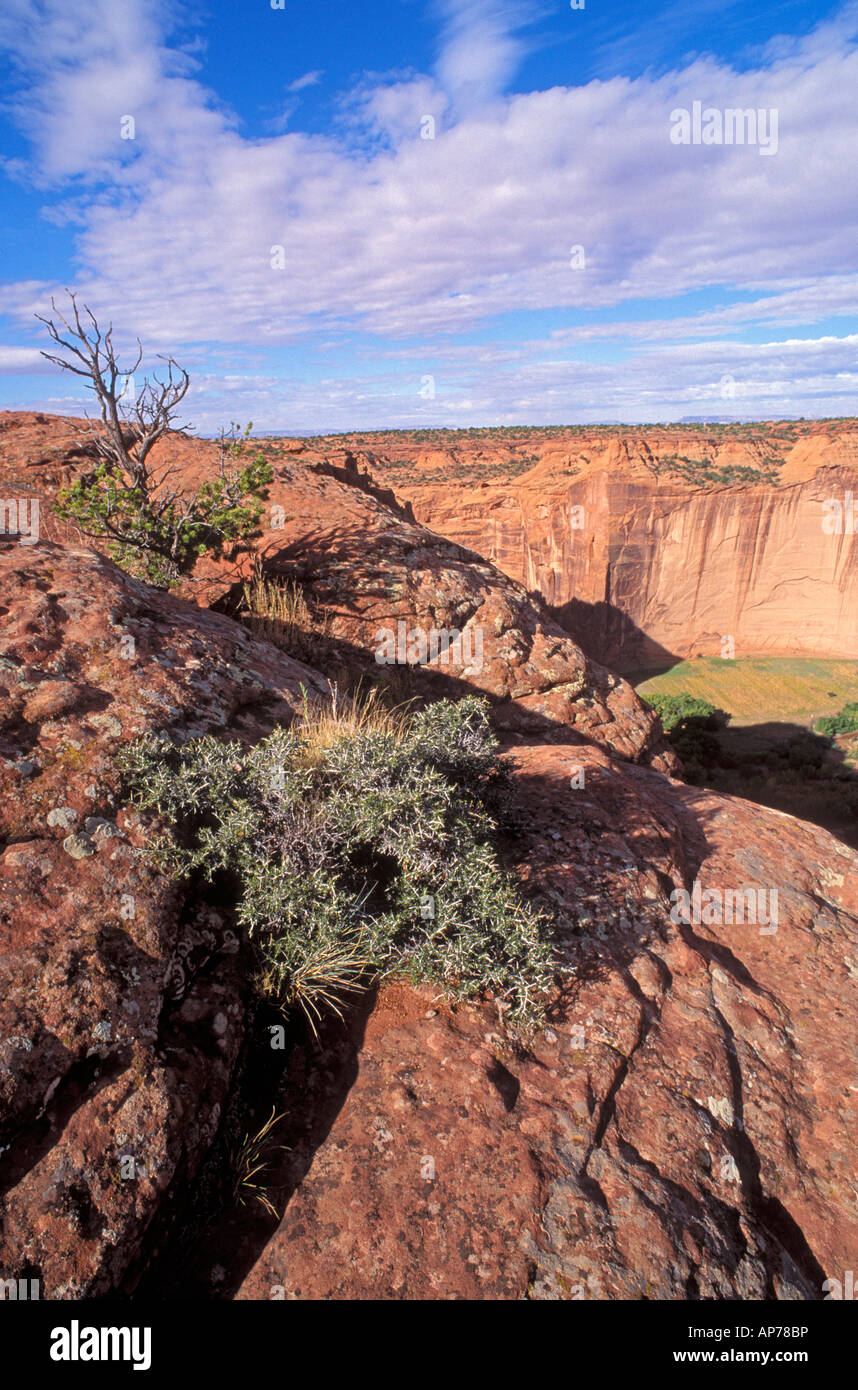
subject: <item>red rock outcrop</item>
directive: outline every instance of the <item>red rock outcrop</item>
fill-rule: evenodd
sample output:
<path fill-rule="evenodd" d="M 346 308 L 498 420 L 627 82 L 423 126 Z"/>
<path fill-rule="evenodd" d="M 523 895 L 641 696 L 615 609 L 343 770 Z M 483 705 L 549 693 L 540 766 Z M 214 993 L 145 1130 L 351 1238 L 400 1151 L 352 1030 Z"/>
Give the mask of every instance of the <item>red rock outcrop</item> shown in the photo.
<path fill-rule="evenodd" d="M 562 977 L 549 1025 L 528 1051 L 511 1045 L 491 1003 L 453 1011 L 441 1001 L 392 984 L 321 1055 L 309 1037 L 289 1051 L 283 1087 L 265 1103 L 288 1113 L 268 1191 L 288 1207 L 278 1225 L 241 1211 L 190 1240 L 170 1291 L 241 1297 L 815 1298 L 858 1259 L 854 1013 L 858 986 L 858 856 L 823 831 L 732 798 L 681 785 L 639 762 L 656 754 L 653 725 L 627 685 L 595 666 L 512 580 L 406 519 L 361 481 L 316 471 L 299 446 L 279 466 L 271 504 L 284 510 L 260 547 L 276 572 L 296 576 L 330 610 L 337 644 L 356 660 L 371 661 L 379 624 L 480 619 L 487 632 L 484 667 L 461 680 L 492 695 L 507 724 L 518 821 L 507 847 L 525 886 L 555 908 Z M 0 544 L 0 884 L 0 1265 L 4 1278 L 39 1277 L 44 1298 L 71 1299 L 133 1286 L 150 1268 L 223 1126 L 249 1030 L 247 963 L 213 901 L 192 896 L 152 868 L 142 822 L 119 804 L 114 751 L 145 729 L 256 738 L 326 689 L 323 677 L 199 602 L 228 591 L 236 576 L 220 565 L 198 573 L 194 604 L 129 579 L 97 553 L 64 543 L 60 529 L 32 545 Z M 751 886 L 767 894 L 764 924 L 672 921 L 670 894 L 694 884 L 721 894 Z M 15 486 L 44 495 L 82 462 L 64 445 L 46 473 L 14 474 Z M 173 440 L 189 471 L 207 464 L 209 446 Z M 771 893 L 778 892 L 777 931 L 770 931 Z"/>
<path fill-rule="evenodd" d="M 193 1177 L 217 1130 L 243 1035 L 243 989 L 235 942 L 214 908 L 185 911 L 181 894 L 144 857 L 145 832 L 134 813 L 119 808 L 113 754 L 123 741 L 149 730 L 169 730 L 179 739 L 206 732 L 253 738 L 301 708 L 301 687 L 323 694 L 322 679 L 227 619 L 136 583 L 96 554 L 43 542 L 35 546 L 0 545 L 0 1065 L 0 1267 L 6 1277 L 39 1277 L 44 1298 L 71 1298 L 107 1292 L 119 1283 L 157 1212 Z"/>
<path fill-rule="evenodd" d="M 858 998 L 858 857 L 823 831 L 743 802 L 676 784 L 645 770 L 618 764 L 596 750 L 575 751 L 574 764 L 585 769 L 585 787 L 570 787 L 571 750 L 527 745 L 512 752 L 521 820 L 520 858 L 525 874 L 555 905 L 568 927 L 563 953 L 569 978 L 553 1023 L 524 1056 L 504 1046 L 497 1015 L 489 1008 L 449 1010 L 440 1000 L 397 987 L 383 991 L 361 1037 L 355 1079 L 327 1135 L 313 1125 L 331 1091 L 331 1071 L 296 1053 L 282 1106 L 311 1098 L 285 1137 L 294 1146 L 279 1176 L 287 1194 L 302 1174 L 279 1228 L 265 1241 L 239 1291 L 239 1298 L 819 1299 L 826 1277 L 842 1278 L 858 1257 L 858 1188 L 852 1158 L 858 1138 L 853 1025 Z M 777 927 L 671 923 L 670 891 L 698 880 L 704 893 L 751 885 L 779 895 Z"/>
<path fill-rule="evenodd" d="M 182 593 L 208 606 L 238 592 L 259 558 L 268 574 L 299 581 L 310 599 L 325 610 L 341 669 L 373 672 L 397 670 L 396 665 L 379 665 L 375 657 L 387 634 L 424 633 L 461 632 L 463 659 L 443 653 L 427 663 L 426 673 L 437 694 L 477 688 L 492 699 L 499 728 L 542 730 L 547 737 L 600 743 L 630 758 L 675 771 L 677 763 L 651 713 L 628 684 L 588 658 L 570 636 L 525 589 L 478 556 L 440 538 L 410 520 L 351 465 L 335 470 L 306 459 L 298 442 L 273 459 L 276 474 L 269 491 L 261 537 L 252 550 L 229 562 L 202 560 Z M 74 532 L 51 517 L 49 504 L 58 487 L 86 466 L 86 434 L 74 435 L 67 420 L 59 423 L 54 447 L 42 417 L 21 417 L 20 439 L 14 427 L 16 417 L 8 418 L 0 434 L 0 483 L 27 475 L 29 490 L 41 491 L 46 535 L 64 539 Z M 177 434 L 164 443 L 156 456 L 176 464 L 188 486 L 198 485 L 217 463 L 217 445 Z M 50 465 L 29 467 L 24 461 L 37 440 L 39 459 L 50 455 Z M 400 655 L 407 657 L 407 641 L 402 639 Z"/>
<path fill-rule="evenodd" d="M 732 636 L 736 653 L 858 658 L 858 631 L 852 618 L 858 603 L 858 428 L 853 420 L 788 422 L 734 427 L 624 427 L 543 432 L 438 431 L 432 440 L 403 432 L 309 440 L 284 439 L 272 447 L 305 471 L 312 464 L 391 507 L 392 494 L 428 528 L 474 552 L 544 600 L 589 654 L 615 670 L 634 671 L 656 665 L 667 656 L 721 655 L 723 638 Z M 37 415 L 0 413 L 0 468 L 7 478 L 48 490 L 86 462 L 90 446 L 79 422 Z M 178 437 L 169 444 L 193 473 L 210 454 L 205 445 Z M 705 481 L 722 470 L 741 470 L 778 481 L 734 485 Z M 826 529 L 827 505 L 837 502 L 843 510 L 841 531 Z M 681 477 L 697 464 L 708 468 L 693 485 Z"/>

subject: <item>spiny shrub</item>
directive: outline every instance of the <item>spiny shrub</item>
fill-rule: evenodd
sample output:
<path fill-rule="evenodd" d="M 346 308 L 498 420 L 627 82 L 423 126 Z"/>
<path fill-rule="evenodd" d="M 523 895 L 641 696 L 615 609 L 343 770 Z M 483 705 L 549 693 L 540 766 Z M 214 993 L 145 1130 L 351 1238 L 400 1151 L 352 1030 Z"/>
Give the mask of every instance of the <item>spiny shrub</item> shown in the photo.
<path fill-rule="evenodd" d="M 206 736 L 179 747 L 150 736 L 129 745 L 120 759 L 135 805 L 158 813 L 170 828 L 158 851 L 163 863 L 176 873 L 210 879 L 224 870 L 236 885 L 236 915 L 260 953 L 260 979 L 266 992 L 283 1006 L 301 1005 L 312 1019 L 324 1004 L 387 973 L 401 973 L 416 983 L 435 983 L 457 1001 L 490 989 L 507 1004 L 506 1021 L 514 1031 L 527 1032 L 542 1019 L 542 997 L 552 978 L 552 955 L 545 937 L 546 919 L 520 897 L 515 880 L 500 865 L 492 843 L 504 780 L 485 701 L 470 696 L 455 704 L 444 700 L 400 721 L 343 720 L 339 737 L 329 729 L 321 745 L 313 723 L 278 728 L 251 750 Z"/>

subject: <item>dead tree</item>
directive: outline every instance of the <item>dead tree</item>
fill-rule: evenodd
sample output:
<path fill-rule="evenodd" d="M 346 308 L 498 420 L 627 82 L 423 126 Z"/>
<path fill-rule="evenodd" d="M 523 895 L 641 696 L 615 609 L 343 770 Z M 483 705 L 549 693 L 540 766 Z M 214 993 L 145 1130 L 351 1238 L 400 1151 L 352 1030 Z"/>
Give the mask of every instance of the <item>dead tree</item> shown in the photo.
<path fill-rule="evenodd" d="M 61 312 L 52 297 L 51 306 L 57 321 L 36 314 L 65 357 L 42 351 L 47 360 L 82 378 L 95 395 L 99 406 L 102 430 L 98 430 L 88 416 L 94 446 L 99 456 L 120 485 L 150 493 L 153 480 L 150 473 L 149 455 L 153 447 L 169 430 L 188 427 L 174 424 L 176 413 L 189 388 L 189 375 L 172 357 L 161 356 L 167 367 L 166 380 L 146 379 L 142 388 L 133 399 L 125 401 L 127 386 L 142 362 L 142 346 L 138 337 L 136 358 L 129 369 L 120 369 L 114 345 L 112 324 L 103 332 L 88 305 L 80 310 L 74 293 L 68 291 L 71 305 L 69 318 Z M 156 480 L 160 491 L 167 474 L 162 472 Z"/>
<path fill-rule="evenodd" d="M 222 433 L 219 468 L 196 489 L 183 480 L 179 464 L 152 465 L 151 450 L 169 432 L 185 427 L 175 425 L 176 413 L 189 388 L 189 375 L 172 357 L 164 357 L 166 377 L 146 379 L 141 390 L 127 400 L 127 387 L 144 355 L 138 338 L 137 355 L 129 370 L 122 370 L 117 360 L 111 323 L 104 332 L 89 307 L 79 308 L 75 295 L 69 291 L 71 310 L 64 315 L 51 300 L 55 318 L 37 317 L 62 353 L 41 352 L 47 360 L 83 379 L 98 401 L 101 425 L 88 417 L 90 436 L 99 461 L 96 468 L 59 491 L 53 507 L 59 516 L 77 524 L 86 536 L 111 540 L 113 558 L 130 571 L 157 583 L 173 584 L 190 571 L 203 551 L 221 554 L 224 546 L 253 538 L 273 470 L 261 455 L 241 465 L 242 442 Z"/>

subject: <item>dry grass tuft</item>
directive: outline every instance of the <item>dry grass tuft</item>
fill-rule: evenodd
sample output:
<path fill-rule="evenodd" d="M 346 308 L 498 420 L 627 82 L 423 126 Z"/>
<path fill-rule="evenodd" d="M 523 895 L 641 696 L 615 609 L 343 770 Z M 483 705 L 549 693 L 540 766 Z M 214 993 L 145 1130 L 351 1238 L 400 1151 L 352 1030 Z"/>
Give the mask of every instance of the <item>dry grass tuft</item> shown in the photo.
<path fill-rule="evenodd" d="M 255 1199 L 269 1215 L 279 1219 L 276 1209 L 268 1196 L 267 1187 L 262 1183 L 254 1181 L 268 1166 L 263 1156 L 263 1151 L 274 1127 L 285 1116 L 276 1114 L 273 1106 L 271 1116 L 255 1135 L 245 1134 L 244 1138 L 234 1147 L 231 1157 L 234 1177 L 234 1196 L 240 1205 L 246 1205 L 247 1199 Z"/>
<path fill-rule="evenodd" d="M 294 581 L 280 581 L 267 578 L 258 565 L 253 576 L 242 588 L 242 617 L 256 635 L 270 642 L 300 660 L 308 662 L 319 655 L 319 644 L 332 638 L 332 615 L 310 606 L 300 585 Z"/>
<path fill-rule="evenodd" d="M 317 1024 L 325 1012 L 331 1011 L 343 1019 L 341 1006 L 345 996 L 362 993 L 368 988 L 373 978 L 371 950 L 358 939 L 346 939 L 336 942 L 318 942 L 309 947 L 304 959 L 292 967 L 287 976 L 277 958 L 269 962 L 257 981 L 260 991 L 279 1007 L 285 1009 L 296 1006 L 301 1009 L 314 1034 L 318 1037 Z"/>
<path fill-rule="evenodd" d="M 307 764 L 313 766 L 323 761 L 326 751 L 343 739 L 352 739 L 364 735 L 381 735 L 399 742 L 407 736 L 409 717 L 406 703 L 390 709 L 384 702 L 379 687 L 363 688 L 359 685 L 351 695 L 340 695 L 337 686 L 333 684 L 329 700 L 311 703 L 305 699 L 300 729 L 301 738 Z"/>

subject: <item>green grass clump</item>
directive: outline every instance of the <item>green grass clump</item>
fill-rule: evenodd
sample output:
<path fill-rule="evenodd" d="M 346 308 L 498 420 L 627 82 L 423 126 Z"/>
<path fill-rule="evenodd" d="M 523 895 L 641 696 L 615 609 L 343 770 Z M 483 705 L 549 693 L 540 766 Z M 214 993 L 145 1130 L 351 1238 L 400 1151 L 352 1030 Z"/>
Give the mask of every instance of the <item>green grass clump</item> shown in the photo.
<path fill-rule="evenodd" d="M 546 919 L 520 897 L 516 880 L 500 866 L 493 844 L 505 781 L 485 701 L 469 696 L 455 705 L 445 700 L 409 717 L 343 706 L 308 712 L 304 723 L 276 730 L 252 749 L 206 737 L 178 746 L 150 736 L 129 745 L 120 760 L 135 805 L 158 813 L 171 829 L 159 851 L 161 862 L 180 875 L 232 883 L 237 917 L 260 954 L 259 979 L 266 994 L 284 1007 L 302 1006 L 311 1018 L 347 993 L 391 972 L 438 986 L 457 1001 L 491 990 L 507 1006 L 506 1019 L 512 1030 L 527 1033 L 542 1020 L 542 996 L 552 980 L 552 954 L 545 937 Z"/>

